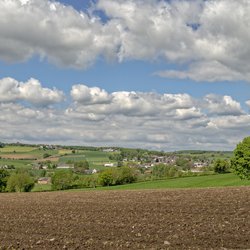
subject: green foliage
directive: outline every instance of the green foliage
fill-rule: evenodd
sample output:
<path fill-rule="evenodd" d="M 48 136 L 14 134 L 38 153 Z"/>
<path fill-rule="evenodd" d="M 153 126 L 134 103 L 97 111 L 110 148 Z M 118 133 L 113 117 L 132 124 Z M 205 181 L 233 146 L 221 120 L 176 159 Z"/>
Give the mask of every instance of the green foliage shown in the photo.
<path fill-rule="evenodd" d="M 4 192 L 6 188 L 8 179 L 9 177 L 9 172 L 7 170 L 1 169 L 0 170 L 0 192 Z"/>
<path fill-rule="evenodd" d="M 194 188 L 215 187 L 219 187 L 242 186 L 249 186 L 250 182 L 247 180 L 241 180 L 233 174 L 229 173 L 230 174 L 223 174 L 198 176 L 190 177 L 174 178 L 162 180 L 157 180 L 142 182 L 138 182 L 126 185 L 113 186 L 105 187 L 100 187 L 97 189 L 104 190 L 128 190 L 143 189 L 147 189 L 180 188 Z"/>
<path fill-rule="evenodd" d="M 44 153 L 43 156 L 43 158 L 47 158 L 51 156 L 49 153 Z"/>
<path fill-rule="evenodd" d="M 76 180 L 74 182 L 74 186 L 78 188 L 95 188 L 97 186 L 98 180 L 98 176 L 94 174 L 92 175 L 85 175 L 77 176 Z"/>
<path fill-rule="evenodd" d="M 122 167 L 118 170 L 119 176 L 120 185 L 121 184 L 126 184 L 135 182 L 137 179 L 136 174 L 134 170 L 134 169 L 127 167 Z"/>
<path fill-rule="evenodd" d="M 21 173 L 15 173 L 11 175 L 8 179 L 7 183 L 7 187 L 6 190 L 10 192 L 27 192 L 31 191 L 35 184 L 35 182 L 33 178 L 27 173 L 23 172 L 19 172 Z"/>
<path fill-rule="evenodd" d="M 222 174 L 220 173 L 225 173 L 229 172 L 229 162 L 227 160 L 217 159 L 214 164 L 214 172 L 218 173 Z"/>
<path fill-rule="evenodd" d="M 114 179 L 116 179 L 116 175 L 117 171 L 116 169 L 108 169 L 99 174 L 99 181 L 100 185 L 105 186 L 115 185 L 116 180 Z"/>
<path fill-rule="evenodd" d="M 176 161 L 176 165 L 180 167 L 184 170 L 190 170 L 190 169 L 192 165 L 192 163 L 191 159 L 184 158 L 182 157 L 178 157 Z"/>
<path fill-rule="evenodd" d="M 119 167 L 121 168 L 117 168 L 107 169 L 99 174 L 99 178 L 98 179 L 101 186 L 107 186 L 118 185 L 136 182 L 137 178 L 136 174 L 134 170 L 128 167 Z"/>
<path fill-rule="evenodd" d="M 231 166 L 235 173 L 242 179 L 246 179 L 250 180 L 250 137 L 245 137 L 242 142 L 239 143 L 234 151 L 234 155 L 231 160 Z"/>
<path fill-rule="evenodd" d="M 159 179 L 167 177 L 173 177 L 178 175 L 178 169 L 176 167 L 163 164 L 158 164 L 153 167 L 152 173 L 153 177 L 159 178 Z"/>
<path fill-rule="evenodd" d="M 74 187 L 74 183 L 73 185 L 75 179 L 73 174 L 72 171 L 66 170 L 59 170 L 54 173 L 52 177 L 52 189 L 55 190 L 62 190 L 69 189 Z"/>
<path fill-rule="evenodd" d="M 74 165 L 74 172 L 79 173 L 84 173 L 84 171 L 89 169 L 89 162 L 86 160 L 82 160 L 84 161 L 75 162 Z"/>

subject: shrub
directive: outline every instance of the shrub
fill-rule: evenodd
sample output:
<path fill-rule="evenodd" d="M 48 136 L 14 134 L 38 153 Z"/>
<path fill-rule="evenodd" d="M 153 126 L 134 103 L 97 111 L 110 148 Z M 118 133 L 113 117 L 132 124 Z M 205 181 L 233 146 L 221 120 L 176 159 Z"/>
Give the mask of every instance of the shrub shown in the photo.
<path fill-rule="evenodd" d="M 43 158 L 47 158 L 51 156 L 50 154 L 46 153 L 44 153 L 43 156 Z"/>
<path fill-rule="evenodd" d="M 119 185 L 123 184 L 132 183 L 136 181 L 137 179 L 136 173 L 135 173 L 134 169 L 127 167 L 118 167 L 120 168 L 116 168 L 108 169 L 99 174 L 99 179 L 98 177 L 99 183 L 100 185 L 104 186 Z"/>
<path fill-rule="evenodd" d="M 8 178 L 7 185 L 7 191 L 12 192 L 27 192 L 31 191 L 35 184 L 35 182 L 33 178 L 27 173 L 14 173 Z"/>
<path fill-rule="evenodd" d="M 214 164 L 214 172 L 218 173 L 222 174 L 220 173 L 225 173 L 229 172 L 229 162 L 225 160 L 219 159 L 217 159 Z"/>
<path fill-rule="evenodd" d="M 88 161 L 84 160 L 84 161 L 75 162 L 74 165 L 74 171 L 77 173 L 84 173 L 86 172 L 84 171 L 89 169 L 89 165 Z"/>
<path fill-rule="evenodd" d="M 99 176 L 98 180 L 101 186 L 108 186 L 115 185 L 117 180 L 117 170 L 115 169 L 108 169 L 104 171 L 99 174 Z"/>
<path fill-rule="evenodd" d="M 119 169 L 120 174 L 119 178 L 122 185 L 123 184 L 132 183 L 136 181 L 137 179 L 137 177 L 134 169 L 127 167 L 121 167 L 120 171 Z"/>
<path fill-rule="evenodd" d="M 4 192 L 6 188 L 8 179 L 9 177 L 9 172 L 7 170 L 1 169 L 0 170 L 0 192 Z"/>
<path fill-rule="evenodd" d="M 52 182 L 52 189 L 55 190 L 62 190 L 69 189 L 74 187 L 74 181 L 75 179 L 73 174 L 72 171 L 66 170 L 60 170 L 58 171 L 57 171 L 53 174 L 51 182 Z"/>

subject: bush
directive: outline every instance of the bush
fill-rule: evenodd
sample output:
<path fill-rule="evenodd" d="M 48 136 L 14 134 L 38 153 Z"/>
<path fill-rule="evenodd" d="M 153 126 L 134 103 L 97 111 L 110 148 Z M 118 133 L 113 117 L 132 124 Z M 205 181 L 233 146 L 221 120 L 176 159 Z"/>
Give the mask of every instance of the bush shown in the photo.
<path fill-rule="evenodd" d="M 99 176 L 98 181 L 99 179 L 99 184 L 103 186 L 119 185 L 123 184 L 132 183 L 136 181 L 137 179 L 136 173 L 135 173 L 134 169 L 127 167 L 118 167 L 120 168 L 116 168 L 108 169 L 100 173 Z"/>
<path fill-rule="evenodd" d="M 74 186 L 78 188 L 95 188 L 97 185 L 98 180 L 98 176 L 96 175 L 80 175 L 82 176 L 77 176 L 76 180 L 74 182 Z"/>
<path fill-rule="evenodd" d="M 74 165 L 74 172 L 79 173 L 84 173 L 86 172 L 84 171 L 89 169 L 89 165 L 88 161 L 84 160 L 85 161 L 75 162 Z"/>
<path fill-rule="evenodd" d="M 117 180 L 117 170 L 115 169 L 108 169 L 104 171 L 99 174 L 99 176 L 98 180 L 101 186 L 108 186 L 115 185 Z"/>
<path fill-rule="evenodd" d="M 46 153 L 44 153 L 43 156 L 43 158 L 47 158 L 51 156 L 50 154 Z"/>
<path fill-rule="evenodd" d="M 35 182 L 33 178 L 27 173 L 13 173 L 8 179 L 7 184 L 7 188 L 6 188 L 8 192 L 27 192 L 31 191 L 35 184 Z"/>
<path fill-rule="evenodd" d="M 216 173 L 220 173 L 220 174 L 229 172 L 229 162 L 225 160 L 219 159 L 217 159 L 214 164 L 214 172 Z"/>
<path fill-rule="evenodd" d="M 69 189 L 74 187 L 74 181 L 75 179 L 73 174 L 72 171 L 66 170 L 59 170 L 61 171 L 57 171 L 53 174 L 51 182 L 52 182 L 52 189 L 55 190 L 62 190 Z"/>
<path fill-rule="evenodd" d="M 4 192 L 6 188 L 8 179 L 9 177 L 9 172 L 7 170 L 1 169 L 0 170 L 0 192 Z"/>
<path fill-rule="evenodd" d="M 177 176 L 179 171 L 178 170 L 176 167 L 162 164 L 160 164 L 155 166 L 154 165 L 152 173 L 153 177 L 155 177 L 159 179 L 167 177 L 172 177 Z"/>
<path fill-rule="evenodd" d="M 134 169 L 127 167 L 121 167 L 120 172 L 119 170 L 120 174 L 120 180 L 121 184 L 133 183 L 134 182 L 137 180 L 137 177 L 135 172 Z"/>

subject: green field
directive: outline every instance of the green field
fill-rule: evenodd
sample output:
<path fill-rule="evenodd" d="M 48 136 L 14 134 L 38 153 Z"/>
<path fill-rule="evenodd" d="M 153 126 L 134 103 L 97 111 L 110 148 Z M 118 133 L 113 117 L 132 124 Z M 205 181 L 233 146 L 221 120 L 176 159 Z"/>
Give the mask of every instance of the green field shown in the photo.
<path fill-rule="evenodd" d="M 4 159 L 0 159 L 0 166 L 3 165 L 12 165 L 16 167 L 17 168 L 27 168 L 31 167 L 31 165 L 32 161 L 28 160 L 18 160 Z"/>
<path fill-rule="evenodd" d="M 7 146 L 3 148 L 0 148 L 0 153 L 14 153 L 12 152 L 21 153 L 27 153 L 32 151 L 38 148 L 30 146 Z"/>
<path fill-rule="evenodd" d="M 32 192 L 38 192 L 51 191 L 51 184 L 35 184 L 34 189 L 33 187 Z"/>
<path fill-rule="evenodd" d="M 81 150 L 83 151 L 78 150 L 76 154 L 72 154 L 60 157 L 59 160 L 60 163 L 66 163 L 69 161 L 75 162 L 79 161 L 86 160 L 89 162 L 90 166 L 91 169 L 95 168 L 100 169 L 105 168 L 103 167 L 104 163 L 110 162 L 109 161 L 109 157 L 108 159 L 109 153 L 105 152 L 97 151 L 87 151 Z"/>
<path fill-rule="evenodd" d="M 185 177 L 154 181 L 140 182 L 131 184 L 115 186 L 105 187 L 101 187 L 95 188 L 98 190 L 125 190 L 148 189 L 155 189 L 178 188 L 202 188 L 217 187 L 240 186 L 250 186 L 250 181 L 238 179 L 240 178 L 235 175 L 231 173 L 229 174 L 223 174 L 203 176 L 189 177 Z M 92 189 L 84 189 L 87 190 L 94 190 Z"/>

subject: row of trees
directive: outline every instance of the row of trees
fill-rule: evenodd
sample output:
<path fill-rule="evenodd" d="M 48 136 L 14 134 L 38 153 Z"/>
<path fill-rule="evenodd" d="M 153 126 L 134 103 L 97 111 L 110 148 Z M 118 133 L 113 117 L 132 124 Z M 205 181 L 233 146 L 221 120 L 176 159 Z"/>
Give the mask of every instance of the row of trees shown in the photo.
<path fill-rule="evenodd" d="M 132 183 L 137 180 L 137 174 L 135 170 L 131 168 L 127 167 L 121 167 L 119 168 L 113 168 L 107 169 L 97 175 L 96 174 L 90 175 L 82 175 L 76 174 L 72 171 L 68 170 L 64 170 L 56 171 L 52 177 L 52 190 L 62 190 L 74 188 L 96 187 L 97 185 L 106 186 L 118 185 Z"/>

